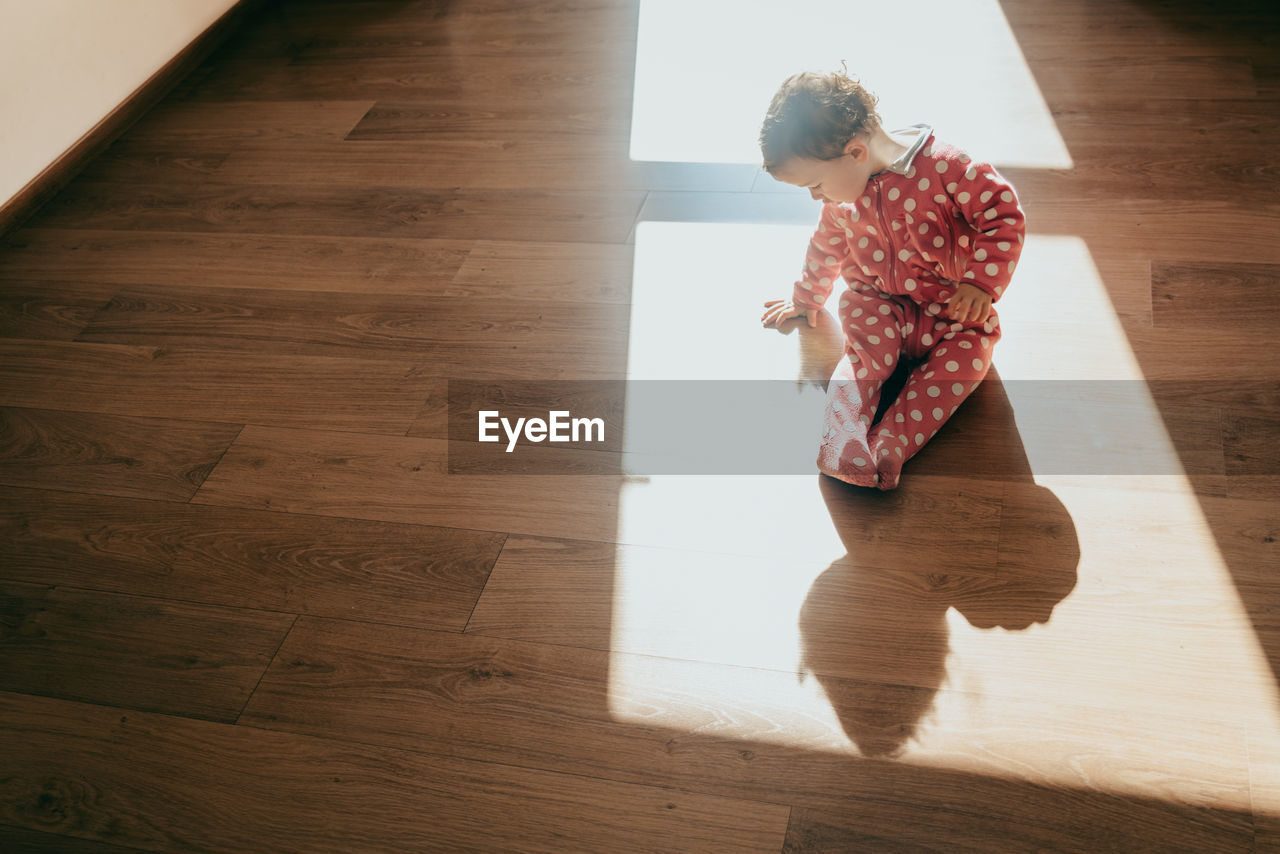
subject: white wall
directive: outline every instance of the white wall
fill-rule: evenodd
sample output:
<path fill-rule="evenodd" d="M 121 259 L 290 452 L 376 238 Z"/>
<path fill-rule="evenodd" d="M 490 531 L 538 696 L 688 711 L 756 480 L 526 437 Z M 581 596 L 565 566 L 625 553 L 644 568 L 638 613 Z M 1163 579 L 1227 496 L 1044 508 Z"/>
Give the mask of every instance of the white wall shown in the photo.
<path fill-rule="evenodd" d="M 231 7 L 237 0 L 0 0 L 0 207 L 9 200 Z"/>

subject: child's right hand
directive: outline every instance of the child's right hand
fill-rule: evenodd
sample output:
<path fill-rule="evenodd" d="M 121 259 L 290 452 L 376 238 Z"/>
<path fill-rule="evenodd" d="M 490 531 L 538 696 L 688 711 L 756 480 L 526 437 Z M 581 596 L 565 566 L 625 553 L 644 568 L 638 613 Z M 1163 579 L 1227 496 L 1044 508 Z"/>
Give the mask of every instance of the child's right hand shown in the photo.
<path fill-rule="evenodd" d="M 764 326 L 776 326 L 787 320 L 800 316 L 805 316 L 810 327 L 816 327 L 820 309 L 809 309 L 797 306 L 792 300 L 774 300 L 763 303 L 766 310 L 761 320 Z"/>

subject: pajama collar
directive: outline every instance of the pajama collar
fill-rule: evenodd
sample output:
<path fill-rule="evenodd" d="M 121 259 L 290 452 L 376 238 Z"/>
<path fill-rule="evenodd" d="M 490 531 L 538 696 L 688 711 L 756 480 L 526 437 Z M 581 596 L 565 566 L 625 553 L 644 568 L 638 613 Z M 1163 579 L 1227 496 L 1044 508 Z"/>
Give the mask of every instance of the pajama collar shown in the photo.
<path fill-rule="evenodd" d="M 919 134 L 914 143 L 900 157 L 887 167 L 885 171 L 893 172 L 905 175 L 910 167 L 912 161 L 931 136 L 933 129 L 931 125 L 925 124 L 917 124 L 909 127 L 891 132 L 893 135 L 902 134 L 918 129 Z"/>

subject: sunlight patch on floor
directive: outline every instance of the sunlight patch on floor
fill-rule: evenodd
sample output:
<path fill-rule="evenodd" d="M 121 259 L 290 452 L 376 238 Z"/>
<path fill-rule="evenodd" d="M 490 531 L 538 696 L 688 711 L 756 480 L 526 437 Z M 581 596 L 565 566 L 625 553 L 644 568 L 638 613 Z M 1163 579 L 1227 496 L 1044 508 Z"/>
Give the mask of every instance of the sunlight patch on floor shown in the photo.
<path fill-rule="evenodd" d="M 1032 235 L 1016 284 L 999 306 L 1007 331 L 995 358 L 1030 463 L 1026 476 L 999 483 L 906 475 L 899 493 L 879 499 L 821 487 L 816 473 L 787 476 L 640 476 L 622 484 L 617 539 L 615 555 L 609 705 L 617 719 L 731 740 L 781 744 L 834 754 L 892 757 L 902 762 L 1233 809 L 1249 809 L 1247 742 L 1280 734 L 1275 681 L 1207 521 L 1149 395 L 1124 398 L 1141 451 L 1169 474 L 1099 476 L 1065 471 L 1054 453 L 1055 429 L 1072 427 L 1071 413 L 1037 408 L 1053 401 L 1054 381 L 1141 384 L 1142 376 L 1086 245 L 1073 237 Z M 810 229 L 788 226 L 663 222 L 637 228 L 629 361 L 630 378 L 820 380 L 840 353 L 838 329 L 767 331 L 758 323 L 763 299 L 788 295 Z M 929 535 L 930 517 L 892 513 L 892 500 L 913 508 L 985 492 L 1005 490 L 1002 538 L 903 552 L 902 544 Z M 1016 521 L 1026 499 L 1047 497 L 1049 510 Z M 1015 521 L 1037 532 L 1030 546 L 1010 539 Z M 1041 552 L 1059 547 L 1072 558 L 1056 565 Z"/>
<path fill-rule="evenodd" d="M 889 129 L 928 122 L 949 141 L 978 152 L 998 165 L 1070 169 L 1071 159 L 997 0 L 971 0 L 959 14 L 954 3 L 935 0 L 904 6 L 860 0 L 793 0 L 783 10 L 747 10 L 732 0 L 643 0 L 640 9 L 630 155 L 633 160 L 723 163 L 759 163 L 756 137 L 770 98 L 785 77 L 802 70 L 837 70 L 842 59 L 880 99 L 881 115 Z M 951 73 L 939 67 L 939 45 L 956 66 Z"/>

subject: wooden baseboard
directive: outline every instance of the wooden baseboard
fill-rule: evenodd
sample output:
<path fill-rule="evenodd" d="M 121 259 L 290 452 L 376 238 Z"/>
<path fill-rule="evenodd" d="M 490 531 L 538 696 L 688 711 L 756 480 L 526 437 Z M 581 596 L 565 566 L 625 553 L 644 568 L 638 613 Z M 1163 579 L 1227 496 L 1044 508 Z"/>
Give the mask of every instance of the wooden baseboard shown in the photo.
<path fill-rule="evenodd" d="M 45 204 L 91 161 L 151 109 L 188 74 L 201 64 L 243 21 L 263 0 L 239 0 L 236 4 L 157 71 L 128 97 L 10 199 L 0 207 L 0 237 L 20 226 Z"/>

